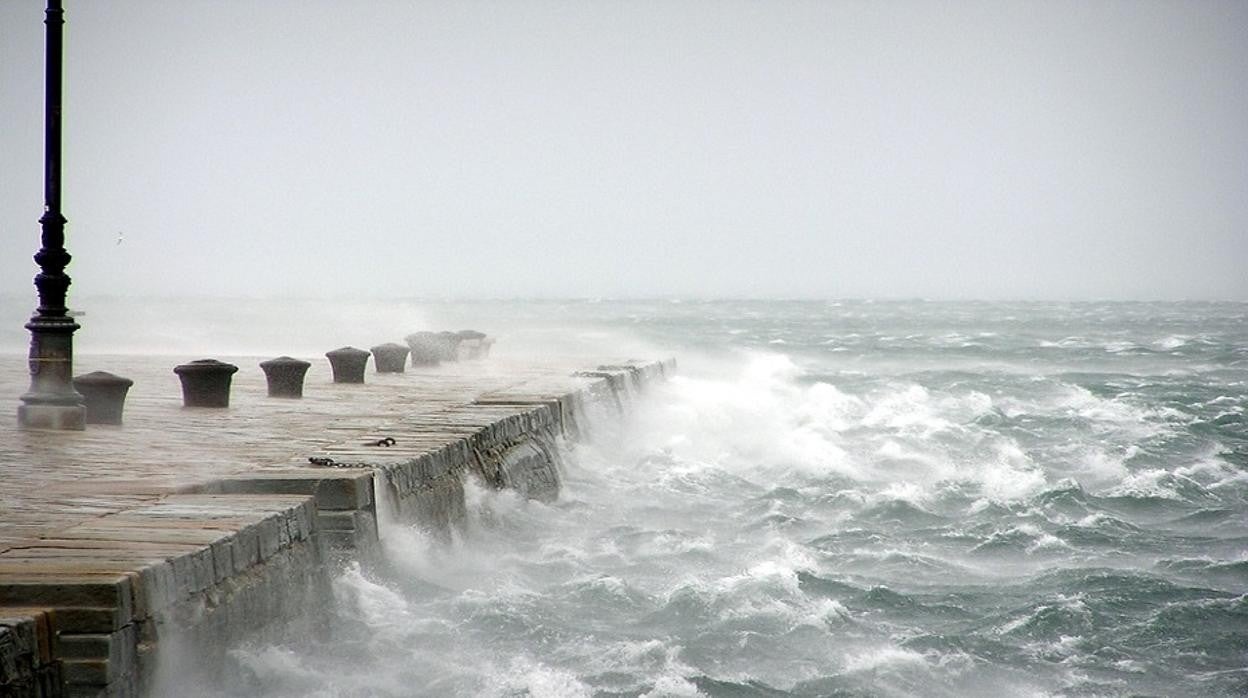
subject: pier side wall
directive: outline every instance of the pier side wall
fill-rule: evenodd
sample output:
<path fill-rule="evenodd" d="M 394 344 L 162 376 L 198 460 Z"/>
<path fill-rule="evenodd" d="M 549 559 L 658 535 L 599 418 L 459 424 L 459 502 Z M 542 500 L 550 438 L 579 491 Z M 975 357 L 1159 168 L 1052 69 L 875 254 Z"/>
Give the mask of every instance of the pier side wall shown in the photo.
<path fill-rule="evenodd" d="M 59 662 L 54 662 L 50 645 L 51 636 L 49 613 L 42 609 L 4 609 L 0 616 L 0 696 L 11 696 L 15 698 L 37 698 L 59 694 L 62 684 Z"/>
<path fill-rule="evenodd" d="M 424 422 L 449 430 L 466 423 L 461 418 L 469 415 L 490 420 L 466 434 L 447 433 L 445 446 L 412 459 L 388 463 L 379 468 L 375 487 L 383 508 L 397 523 L 417 525 L 434 532 L 446 532 L 465 516 L 465 485 L 470 478 L 488 487 L 514 490 L 529 498 L 547 502 L 556 499 L 562 485 L 559 439 L 587 439 L 591 425 L 590 415 L 599 411 L 622 413 L 647 384 L 660 380 L 675 370 L 674 361 L 605 366 L 576 374 L 583 381 L 578 390 L 555 395 L 533 394 L 523 389 L 495 392 Z"/>

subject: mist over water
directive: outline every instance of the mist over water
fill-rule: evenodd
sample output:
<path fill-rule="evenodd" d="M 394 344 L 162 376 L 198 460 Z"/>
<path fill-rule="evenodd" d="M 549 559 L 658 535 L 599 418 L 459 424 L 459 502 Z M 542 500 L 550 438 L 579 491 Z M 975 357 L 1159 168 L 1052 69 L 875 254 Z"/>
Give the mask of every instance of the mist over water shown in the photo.
<path fill-rule="evenodd" d="M 609 354 L 653 352 L 653 346 L 632 329 L 635 316 L 617 317 L 618 309 L 600 317 L 596 301 L 526 301 L 504 300 L 458 301 L 419 299 L 365 300 L 296 298 L 200 297 L 148 298 L 87 296 L 71 298 L 70 311 L 76 313 L 81 327 L 75 334 L 75 352 L 81 356 L 107 354 L 255 356 L 269 354 L 316 356 L 346 344 L 367 348 L 382 342 L 399 341 L 407 334 L 416 330 L 479 329 L 506 340 L 492 350 L 507 356 L 584 356 L 596 361 Z M 30 335 L 23 327 L 38 303 L 33 297 L 0 295 L 0 353 L 26 354 Z"/>
<path fill-rule="evenodd" d="M 335 580 L 337 638 L 234 648 L 230 683 L 209 692 L 233 696 L 405 696 L 1244 695 L 1248 684 L 1248 306 L 1241 303 L 1020 303 L 641 301 L 399 303 L 353 308 L 380 328 L 380 317 L 478 328 L 504 337 L 497 348 L 518 352 L 680 358 L 680 376 L 646 395 L 628 420 L 600 419 L 589 443 L 568 446 L 564 493 L 550 506 L 479 488 L 470 492 L 470 520 L 447 541 L 399 524 L 386 527 L 384 570 L 344 569 Z"/>

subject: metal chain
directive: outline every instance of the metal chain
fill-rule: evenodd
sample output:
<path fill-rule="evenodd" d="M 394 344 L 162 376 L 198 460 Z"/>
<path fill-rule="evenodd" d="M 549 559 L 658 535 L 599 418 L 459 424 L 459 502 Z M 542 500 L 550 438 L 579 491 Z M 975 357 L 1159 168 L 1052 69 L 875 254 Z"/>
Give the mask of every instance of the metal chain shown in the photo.
<path fill-rule="evenodd" d="M 340 462 L 328 457 L 309 457 L 308 460 L 312 465 L 322 467 L 347 468 L 374 468 L 380 466 L 364 462 Z M 397 444 L 397 440 L 392 437 L 387 436 L 375 441 L 368 441 L 363 445 L 378 447 L 390 447 Z"/>
<path fill-rule="evenodd" d="M 309 457 L 308 460 L 313 466 L 340 468 L 374 468 L 379 466 L 373 464 L 362 462 L 339 462 L 327 457 Z"/>

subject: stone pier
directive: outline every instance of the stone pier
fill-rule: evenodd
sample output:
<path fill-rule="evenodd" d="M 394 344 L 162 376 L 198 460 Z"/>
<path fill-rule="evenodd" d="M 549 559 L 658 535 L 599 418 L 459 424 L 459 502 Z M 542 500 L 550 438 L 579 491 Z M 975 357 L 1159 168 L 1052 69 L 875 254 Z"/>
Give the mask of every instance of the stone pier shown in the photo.
<path fill-rule="evenodd" d="M 326 631 L 322 610 L 331 602 L 329 582 L 344 560 L 373 560 L 378 554 L 379 509 L 396 520 L 446 532 L 464 512 L 464 483 L 470 478 L 539 499 L 555 498 L 560 488 L 557 440 L 583 435 L 590 405 L 625 410 L 632 396 L 673 370 L 674 363 L 631 361 L 589 366 L 573 361 L 524 362 L 493 359 L 370 374 L 365 384 L 334 383 L 326 359 L 312 356 L 302 399 L 270 398 L 259 362 L 269 357 L 221 357 L 238 366 L 229 409 L 185 408 L 173 367 L 195 357 L 79 356 L 79 371 L 104 370 L 134 379 L 122 426 L 94 425 L 83 432 L 28 432 L 0 419 L 0 696 L 141 696 L 165 676 L 212 679 L 230 645 Z M 25 356 L 0 356 L 0 394 L 19 395 L 28 381 Z"/>

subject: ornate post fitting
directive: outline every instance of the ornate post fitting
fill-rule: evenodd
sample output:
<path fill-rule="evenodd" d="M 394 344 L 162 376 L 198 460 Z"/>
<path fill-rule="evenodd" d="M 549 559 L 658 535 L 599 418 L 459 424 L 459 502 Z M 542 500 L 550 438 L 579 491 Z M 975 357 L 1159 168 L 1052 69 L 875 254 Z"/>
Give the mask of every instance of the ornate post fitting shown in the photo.
<path fill-rule="evenodd" d="M 38 309 L 25 327 L 31 332 L 29 360 L 31 387 L 21 398 L 18 414 L 19 426 L 24 428 L 81 430 L 85 428 L 85 410 L 82 397 L 74 388 L 72 382 L 72 335 L 80 327 L 68 314 L 66 299 L 70 278 L 63 272 L 72 258 L 64 247 L 64 229 L 67 221 L 61 212 L 62 29 L 64 23 L 61 0 L 48 0 L 46 13 L 47 41 L 45 102 L 45 136 L 44 213 L 40 219 L 42 247 L 34 257 L 41 270 L 34 280 L 39 299 Z"/>

